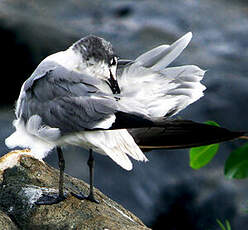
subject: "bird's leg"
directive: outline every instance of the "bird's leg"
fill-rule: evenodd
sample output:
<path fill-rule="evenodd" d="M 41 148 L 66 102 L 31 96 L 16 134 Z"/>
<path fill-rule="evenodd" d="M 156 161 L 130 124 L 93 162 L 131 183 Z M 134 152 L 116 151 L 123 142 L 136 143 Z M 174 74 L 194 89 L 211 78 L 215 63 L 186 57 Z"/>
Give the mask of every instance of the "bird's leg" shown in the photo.
<path fill-rule="evenodd" d="M 87 162 L 87 163 L 89 167 L 90 179 L 90 192 L 87 198 L 85 198 L 93 202 L 100 203 L 95 199 L 93 190 L 94 176 L 94 169 L 95 163 L 93 155 L 93 152 L 91 148 L 89 154 L 89 158 Z"/>
<path fill-rule="evenodd" d="M 82 194 L 78 194 L 72 193 L 72 195 L 79 199 L 83 200 L 84 199 L 97 203 L 98 203 L 100 202 L 96 200 L 94 196 L 93 188 L 94 176 L 94 167 L 95 163 L 94 161 L 93 152 L 91 148 L 89 151 L 89 157 L 87 163 L 89 167 L 90 179 L 90 191 L 88 196 L 86 197 L 81 193 Z"/>
<path fill-rule="evenodd" d="M 56 148 L 57 151 L 59 163 L 59 168 L 60 172 L 59 179 L 59 193 L 57 194 L 43 194 L 35 203 L 38 205 L 49 205 L 58 203 L 66 199 L 66 195 L 65 197 L 63 186 L 64 182 L 64 177 L 65 161 L 63 155 L 62 149 L 59 147 Z"/>
<path fill-rule="evenodd" d="M 63 187 L 64 183 L 64 177 L 65 161 L 63 155 L 62 149 L 59 147 L 57 147 L 57 150 L 59 162 L 60 175 L 59 180 L 59 196 L 61 199 L 65 198 L 64 194 L 63 190 L 64 191 Z"/>

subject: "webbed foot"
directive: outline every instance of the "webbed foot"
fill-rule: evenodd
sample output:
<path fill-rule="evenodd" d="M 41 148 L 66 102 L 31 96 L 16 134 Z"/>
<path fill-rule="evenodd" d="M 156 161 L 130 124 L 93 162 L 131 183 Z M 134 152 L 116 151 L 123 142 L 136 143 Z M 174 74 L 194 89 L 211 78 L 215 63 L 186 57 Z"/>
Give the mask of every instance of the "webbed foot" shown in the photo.
<path fill-rule="evenodd" d="M 92 202 L 94 202 L 98 204 L 99 204 L 99 201 L 95 199 L 94 195 L 95 194 L 91 193 L 87 196 L 86 196 L 81 193 L 78 194 L 71 192 L 72 195 L 78 199 L 83 200 L 88 200 Z"/>
<path fill-rule="evenodd" d="M 44 194 L 34 203 L 37 205 L 49 205 L 56 204 L 66 199 L 67 198 L 67 194 L 66 194 L 62 196 L 61 196 L 58 194 Z"/>

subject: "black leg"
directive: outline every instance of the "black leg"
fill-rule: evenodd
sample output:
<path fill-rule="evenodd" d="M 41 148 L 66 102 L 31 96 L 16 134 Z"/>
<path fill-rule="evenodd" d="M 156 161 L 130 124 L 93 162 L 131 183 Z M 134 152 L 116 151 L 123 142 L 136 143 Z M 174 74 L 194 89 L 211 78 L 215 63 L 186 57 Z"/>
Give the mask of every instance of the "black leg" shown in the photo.
<path fill-rule="evenodd" d="M 62 149 L 59 147 L 56 148 L 58 156 L 60 173 L 59 178 L 59 194 L 43 194 L 42 197 L 41 196 L 37 202 L 36 200 L 36 204 L 41 205 L 49 205 L 58 203 L 66 199 L 66 195 L 65 197 L 63 186 L 64 182 L 64 177 L 65 161 L 63 155 Z"/>
<path fill-rule="evenodd" d="M 95 163 L 93 155 L 93 152 L 91 148 L 89 154 L 89 158 L 87 162 L 87 163 L 89 167 L 90 179 L 90 192 L 87 198 L 85 198 L 93 202 L 98 203 L 100 203 L 95 199 L 93 190 L 94 176 L 94 169 Z"/>
<path fill-rule="evenodd" d="M 59 197 L 64 198 L 63 186 L 64 182 L 64 177 L 65 161 L 63 155 L 62 149 L 59 147 L 57 147 L 57 150 L 59 162 L 60 175 L 59 180 Z"/>
<path fill-rule="evenodd" d="M 91 148 L 89 151 L 89 157 L 87 163 L 89 167 L 90 179 L 90 191 L 88 196 L 86 197 L 81 193 L 82 194 L 78 194 L 72 193 L 72 195 L 79 199 L 83 200 L 84 199 L 89 200 L 96 203 L 98 203 L 100 202 L 96 200 L 94 196 L 93 188 L 94 178 L 94 167 L 95 163 L 94 161 L 93 152 Z"/>

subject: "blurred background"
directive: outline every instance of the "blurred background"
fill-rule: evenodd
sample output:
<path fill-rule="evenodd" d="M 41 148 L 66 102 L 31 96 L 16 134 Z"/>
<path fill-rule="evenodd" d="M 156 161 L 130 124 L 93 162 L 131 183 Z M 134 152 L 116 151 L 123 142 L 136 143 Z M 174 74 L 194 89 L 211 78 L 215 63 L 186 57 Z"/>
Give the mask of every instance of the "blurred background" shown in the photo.
<path fill-rule="evenodd" d="M 248 107 L 247 103 L 248 95 L 248 6 L 247 1 L 209 0 L 196 0 L 152 1 L 146 0 L 133 1 L 67 0 L 61 1 L 39 0 L 0 0 L 0 39 L 1 73 L 2 88 L 0 92 L 0 156 L 9 151 L 4 144 L 4 139 L 14 130 L 11 123 L 14 118 L 14 105 L 17 98 L 22 84 L 31 74 L 42 59 L 51 54 L 65 49 L 78 39 L 89 34 L 93 34 L 103 37 L 112 43 L 118 55 L 122 58 L 134 58 L 143 52 L 162 44 L 170 44 L 187 32 L 193 31 L 193 38 L 189 46 L 171 66 L 194 64 L 207 71 L 203 82 L 207 87 L 204 97 L 179 114 L 183 118 L 201 122 L 208 120 L 214 120 L 222 126 L 234 130 L 248 130 Z M 96 155 L 95 184 L 101 191 L 137 215 L 145 224 L 154 229 L 207 229 L 212 230 L 219 229 L 215 219 L 223 220 L 228 219 L 234 229 L 243 229 L 248 223 L 248 214 L 242 210 L 246 208 L 248 186 L 246 180 L 228 180 L 224 177 L 223 170 L 224 163 L 230 152 L 245 142 L 233 141 L 227 143 L 223 143 L 218 154 L 211 163 L 202 169 L 195 171 L 189 167 L 189 150 L 168 151 L 153 151 L 146 154 L 150 161 L 146 163 L 134 163 L 134 169 L 130 172 L 125 171 L 106 157 Z M 88 168 L 86 162 L 89 154 L 81 149 L 68 146 L 65 150 L 66 168 L 66 173 L 88 182 Z M 57 155 L 53 151 L 45 160 L 53 166 L 57 168 Z"/>

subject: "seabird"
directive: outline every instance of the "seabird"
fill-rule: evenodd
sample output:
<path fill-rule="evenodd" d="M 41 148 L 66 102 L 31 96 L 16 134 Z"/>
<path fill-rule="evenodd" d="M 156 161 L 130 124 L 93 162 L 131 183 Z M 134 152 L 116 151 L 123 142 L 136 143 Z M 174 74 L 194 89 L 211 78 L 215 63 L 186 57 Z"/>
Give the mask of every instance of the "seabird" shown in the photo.
<path fill-rule="evenodd" d="M 211 140 L 199 139 L 199 134 L 187 139 L 186 131 L 190 130 L 190 134 L 197 133 L 201 126 L 203 130 L 211 128 L 188 121 L 172 121 L 167 119 L 203 96 L 203 91 L 207 88 L 200 82 L 206 72 L 194 65 L 188 65 L 176 67 L 168 67 L 178 56 L 188 44 L 192 37 L 192 33 L 188 33 L 170 45 L 161 45 L 141 55 L 134 60 L 122 60 L 118 58 L 113 49 L 111 44 L 102 38 L 92 35 L 82 38 L 66 50 L 50 55 L 41 62 L 30 77 L 24 82 L 17 101 L 15 113 L 16 119 L 13 123 L 16 130 L 5 142 L 9 148 L 17 147 L 30 148 L 32 156 L 42 160 L 52 149 L 56 148 L 59 159 L 60 176 L 59 183 L 59 194 L 55 197 L 45 197 L 36 204 L 50 204 L 57 203 L 65 199 L 63 188 L 63 177 L 65 164 L 61 147 L 68 145 L 76 145 L 89 150 L 89 158 L 88 163 L 90 170 L 90 194 L 86 197 L 82 194 L 72 194 L 80 199 L 86 199 L 96 202 L 93 191 L 93 174 L 94 164 L 93 151 L 109 156 L 114 161 L 124 169 L 131 170 L 132 166 L 129 156 L 138 161 L 148 161 L 141 149 L 163 148 L 170 147 L 178 148 L 210 143 L 223 140 L 222 132 L 217 138 L 211 138 L 212 134 L 207 137 Z M 179 137 L 179 142 L 166 143 L 165 134 L 169 139 L 175 134 L 183 134 L 183 138 Z M 238 134 L 227 138 L 232 138 Z"/>

